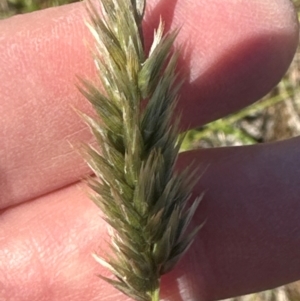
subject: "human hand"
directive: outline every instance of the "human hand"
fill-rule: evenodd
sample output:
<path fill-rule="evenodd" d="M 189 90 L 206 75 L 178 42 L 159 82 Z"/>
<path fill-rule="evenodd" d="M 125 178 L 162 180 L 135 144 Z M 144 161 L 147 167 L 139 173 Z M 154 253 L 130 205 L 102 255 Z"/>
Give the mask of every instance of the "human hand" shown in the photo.
<path fill-rule="evenodd" d="M 99 211 L 87 197 L 81 184 L 76 183 L 89 172 L 80 157 L 70 144 L 91 140 L 89 132 L 70 106 L 86 112 L 91 109 L 75 88 L 76 75 L 92 78 L 94 74 L 92 59 L 83 41 L 89 35 L 83 23 L 84 8 L 80 3 L 8 19 L 0 22 L 0 136 L 2 144 L 0 151 L 0 205 L 2 209 L 0 219 L 0 300 L 18 301 L 91 300 L 128 300 L 124 296 L 95 276 L 106 272 L 89 256 L 106 238 L 106 226 L 99 216 Z M 297 149 L 299 137 L 285 142 L 247 147 L 200 150 L 182 154 L 178 163 L 179 169 L 193 161 L 208 168 L 195 189 L 195 196 L 205 190 L 205 200 L 196 216 L 202 221 L 203 213 L 208 220 L 188 253 L 175 270 L 162 278 L 162 299 L 167 300 L 209 300 L 238 295 L 277 286 L 300 278 L 300 259 L 299 186 L 300 160 Z M 182 123 L 185 128 L 195 127 L 244 107 L 262 96 L 279 81 L 291 61 L 297 44 L 298 32 L 296 17 L 289 2 L 283 0 L 263 1 L 171 1 L 154 1 L 149 1 L 149 10 L 146 15 L 146 41 L 151 39 L 153 29 L 161 14 L 168 28 L 182 27 L 176 42 L 187 45 L 188 60 L 180 62 L 180 69 L 189 70 L 190 78 L 181 91 L 180 109 L 183 113 Z"/>

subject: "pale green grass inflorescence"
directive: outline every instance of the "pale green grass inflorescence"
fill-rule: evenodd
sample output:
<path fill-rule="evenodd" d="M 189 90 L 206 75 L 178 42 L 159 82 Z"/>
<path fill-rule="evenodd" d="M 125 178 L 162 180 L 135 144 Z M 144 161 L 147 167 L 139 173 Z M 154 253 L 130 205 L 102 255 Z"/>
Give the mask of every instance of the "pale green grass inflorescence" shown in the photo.
<path fill-rule="evenodd" d="M 144 52 L 142 22 L 145 9 L 145 0 L 101 0 L 100 4 L 102 11 L 101 15 L 92 3 L 88 2 L 87 6 L 90 17 L 89 28 L 95 40 L 94 59 L 103 88 L 83 79 L 80 90 L 94 107 L 97 117 L 93 118 L 84 114 L 83 117 L 90 127 L 99 147 L 86 146 L 86 160 L 96 176 L 90 180 L 89 185 L 94 192 L 92 196 L 93 200 L 103 211 L 104 219 L 113 229 L 111 240 L 112 255 L 106 255 L 104 259 L 96 254 L 96 260 L 111 271 L 115 278 L 99 276 L 133 299 L 143 301 L 159 301 L 159 288 L 160 276 L 171 270 L 190 246 L 201 225 L 195 228 L 187 234 L 186 230 L 202 197 L 197 198 L 189 209 L 185 206 L 191 195 L 191 191 L 196 182 L 196 172 L 189 167 L 180 173 L 175 173 L 175 165 L 182 139 L 178 139 L 178 121 L 174 123 L 172 119 L 182 81 L 176 72 L 177 52 L 171 50 L 177 31 L 163 36 L 163 22 L 155 32 L 152 46 L 148 55 Z"/>

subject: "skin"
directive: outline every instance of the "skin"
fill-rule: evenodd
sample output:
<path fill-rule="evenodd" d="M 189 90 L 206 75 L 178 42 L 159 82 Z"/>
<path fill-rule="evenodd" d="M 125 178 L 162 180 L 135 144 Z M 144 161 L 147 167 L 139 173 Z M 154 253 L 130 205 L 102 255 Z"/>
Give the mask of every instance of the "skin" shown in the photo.
<path fill-rule="evenodd" d="M 79 142 L 91 142 L 91 135 L 73 108 L 89 113 L 91 108 L 75 88 L 76 75 L 95 79 L 93 63 L 83 40 L 91 40 L 83 22 L 84 6 L 80 3 L 11 18 L 0 22 L 0 209 L 0 296 L 5 300 L 31 301 L 78 300 L 129 300 L 95 275 L 109 275 L 90 255 L 94 250 L 104 254 L 106 248 L 107 230 L 96 206 L 88 199 L 84 185 L 78 182 L 90 173 L 77 151 Z M 277 286 L 300 279 L 300 219 L 300 174 L 299 137 L 277 143 L 243 147 L 199 150 L 182 154 L 178 162 L 178 170 L 191 162 L 205 171 L 195 188 L 194 196 L 206 192 L 195 218 L 196 223 L 208 218 L 205 226 L 184 258 L 173 271 L 162 279 L 162 299 L 175 301 L 188 300 L 211 300 L 244 294 Z M 198 126 L 249 105 L 267 93 L 283 76 L 293 57 L 298 41 L 298 26 L 296 16 L 290 2 L 285 0 L 255 1 L 229 0 L 149 1 L 144 25 L 146 48 L 149 44 L 160 14 L 165 21 L 167 30 L 180 26 L 181 30 L 175 45 L 184 44 L 185 57 L 178 66 L 189 76 L 182 90 L 178 110 L 182 112 L 182 127 L 186 129 Z"/>

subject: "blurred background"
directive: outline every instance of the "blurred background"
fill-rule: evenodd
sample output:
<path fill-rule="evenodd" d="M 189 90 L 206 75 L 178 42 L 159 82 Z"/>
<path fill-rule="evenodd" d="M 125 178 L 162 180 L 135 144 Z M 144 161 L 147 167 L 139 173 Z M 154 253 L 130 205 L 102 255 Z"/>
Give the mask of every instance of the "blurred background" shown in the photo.
<path fill-rule="evenodd" d="M 226 146 L 235 146 L 269 142 L 285 139 L 300 135 L 300 48 L 298 48 L 295 58 L 287 73 L 280 83 L 266 96 L 254 104 L 236 113 L 208 124 L 197 129 L 191 130 L 187 134 L 182 147 L 182 151 L 199 148 L 206 148 Z M 13 15 L 25 13 L 49 7 L 61 5 L 79 1 L 77 0 L 0 0 L 0 19 L 6 18 Z M 300 301 L 300 281 L 268 291 L 230 299 L 230 301 Z M 298 16 L 300 16 L 300 0 L 293 0 L 294 4 L 298 11 Z"/>

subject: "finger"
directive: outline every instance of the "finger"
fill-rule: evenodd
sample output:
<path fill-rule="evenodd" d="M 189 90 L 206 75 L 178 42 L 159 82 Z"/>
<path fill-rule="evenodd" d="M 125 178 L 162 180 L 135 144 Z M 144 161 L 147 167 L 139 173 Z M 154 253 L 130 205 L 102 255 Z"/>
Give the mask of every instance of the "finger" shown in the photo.
<path fill-rule="evenodd" d="M 84 37 L 90 37 L 83 22 L 84 10 L 82 4 L 75 4 L 28 15 L 21 16 L 2 21 L 1 28 L 0 61 L 3 67 L 0 71 L 1 94 L 0 115 L 0 137 L 3 145 L 0 158 L 1 174 L 0 186 L 1 190 L 1 208 L 36 197 L 74 182 L 88 172 L 79 155 L 71 146 L 81 141 L 88 141 L 90 136 L 85 126 L 74 112 L 71 106 L 86 112 L 90 109 L 75 88 L 75 75 L 91 78 L 95 76 L 91 58 L 83 41 Z M 244 1 L 230 1 L 225 3 L 219 0 L 209 1 L 199 1 L 192 7 L 188 2 L 180 1 L 173 7 L 167 0 L 160 5 L 150 1 L 146 19 L 146 29 L 148 41 L 158 15 L 162 14 L 169 28 L 182 27 L 177 43 L 187 45 L 187 58 L 181 62 L 180 68 L 189 72 L 190 78 L 183 89 L 180 108 L 183 112 L 183 125 L 192 127 L 221 116 L 250 103 L 267 91 L 282 75 L 293 55 L 297 39 L 297 26 L 291 4 L 287 1 L 273 1 L 267 5 L 255 0 L 245 5 Z M 249 19 L 248 11 L 252 12 Z"/>
<path fill-rule="evenodd" d="M 299 220 L 300 200 L 300 188 L 299 184 L 300 168 L 300 159 L 298 150 L 300 138 L 295 138 L 283 142 L 245 147 L 213 149 L 187 153 L 182 156 L 180 162 L 181 166 L 185 166 L 193 160 L 209 165 L 200 182 L 194 194 L 199 194 L 205 189 L 205 200 L 206 214 L 198 210 L 198 219 L 203 219 L 203 213 L 207 218 L 207 222 L 193 251 L 205 254 L 206 260 L 204 267 L 209 271 L 205 278 L 209 280 L 209 295 L 215 300 L 259 291 L 280 286 L 300 279 L 300 262 L 299 258 L 300 238 L 300 224 Z"/>
<path fill-rule="evenodd" d="M 111 278 L 110 273 L 93 260 L 91 254 L 96 251 L 100 250 L 100 255 L 105 256 L 106 246 L 105 241 L 109 240 L 107 233 L 106 226 L 101 219 L 99 211 L 86 196 L 82 189 L 79 185 L 74 185 L 33 201 L 21 204 L 2 213 L 0 224 L 0 271 L 1 295 L 5 300 L 32 301 L 47 301 L 60 300 L 71 301 L 92 300 L 123 301 L 128 300 L 124 295 L 97 277 L 98 273 Z M 202 300 L 206 300 L 207 292 L 207 285 L 205 275 L 206 258 L 197 249 L 195 254 L 192 250 L 187 258 L 195 260 L 185 260 L 169 275 L 163 278 L 161 296 L 163 300 L 179 301 L 184 300 L 199 300 L 192 297 L 197 295 Z M 197 282 L 193 284 L 192 279 Z"/>
<path fill-rule="evenodd" d="M 0 262 L 1 297 L 7 300 L 30 300 L 34 301 L 41 300 L 45 301 L 62 300 L 96 300 L 97 295 L 101 293 L 103 285 L 96 276 L 98 267 L 93 260 L 91 254 L 104 239 L 105 227 L 99 215 L 99 210 L 87 199 L 82 190 L 75 185 L 34 201 L 25 203 L 10 209 L 2 213 L 1 218 Z M 111 293 L 109 287 L 107 292 Z"/>
<path fill-rule="evenodd" d="M 294 167 L 300 164 L 297 148 L 300 142 L 298 138 L 284 142 L 256 146 L 195 151 L 181 155 L 179 162 L 179 170 L 192 162 L 196 166 L 209 166 L 194 191 L 195 196 L 206 190 L 204 199 L 195 217 L 195 223 L 201 222 L 204 216 L 207 221 L 188 253 L 175 270 L 162 279 L 162 299 L 167 300 L 215 300 L 266 289 L 294 281 L 300 278 L 300 260 L 298 254 L 300 244 L 299 203 L 300 188 L 299 183 L 300 169 Z M 106 227 L 99 217 L 99 211 L 86 197 L 82 190 L 74 185 L 33 202 L 28 202 L 6 211 L 1 215 L 0 234 L 3 238 L 0 242 L 0 279 L 3 295 L 8 300 L 22 300 L 25 290 L 27 300 L 66 300 L 92 300 L 97 299 L 114 300 L 126 300 L 120 294 L 94 275 L 98 273 L 110 274 L 91 260 L 90 253 L 95 251 L 99 245 L 105 252 Z"/>
<path fill-rule="evenodd" d="M 216 0 L 212 1 L 156 1 L 149 21 L 152 29 L 158 21 L 160 14 L 171 28 L 181 27 L 176 43 L 186 46 L 185 57 L 181 63 L 180 67 L 188 76 L 188 80 L 181 92 L 182 97 L 179 110 L 183 112 L 182 125 L 186 128 L 194 128 L 233 112 L 246 106 L 264 96 L 271 88 L 275 86 L 284 74 L 294 55 L 298 42 L 298 20 L 291 1 L 253 1 L 245 3 L 243 0 L 233 1 Z"/>

